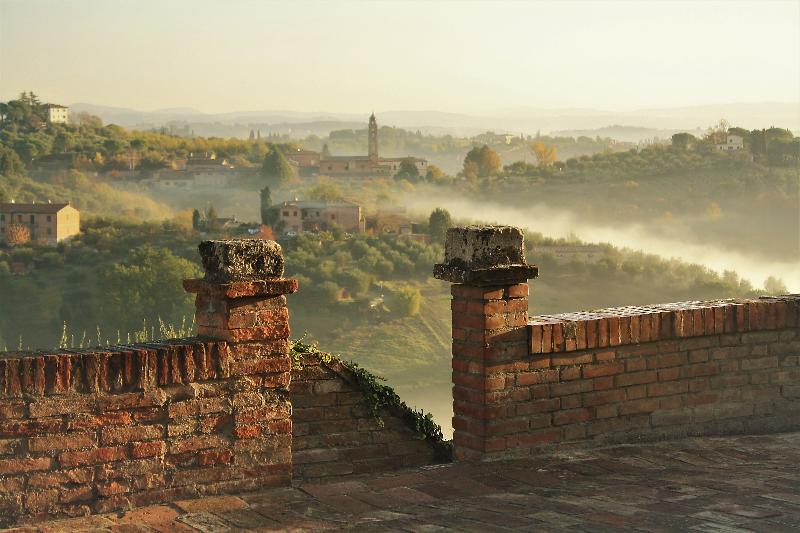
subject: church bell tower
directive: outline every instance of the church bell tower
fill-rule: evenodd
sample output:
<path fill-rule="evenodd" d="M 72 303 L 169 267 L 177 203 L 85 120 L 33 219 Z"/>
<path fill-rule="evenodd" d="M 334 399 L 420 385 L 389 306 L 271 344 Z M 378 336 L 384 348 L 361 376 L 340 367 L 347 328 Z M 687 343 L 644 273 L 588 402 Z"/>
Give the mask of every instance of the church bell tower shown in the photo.
<path fill-rule="evenodd" d="M 378 159 L 378 127 L 374 113 L 369 117 L 368 134 L 368 155 L 370 160 L 375 161 Z"/>

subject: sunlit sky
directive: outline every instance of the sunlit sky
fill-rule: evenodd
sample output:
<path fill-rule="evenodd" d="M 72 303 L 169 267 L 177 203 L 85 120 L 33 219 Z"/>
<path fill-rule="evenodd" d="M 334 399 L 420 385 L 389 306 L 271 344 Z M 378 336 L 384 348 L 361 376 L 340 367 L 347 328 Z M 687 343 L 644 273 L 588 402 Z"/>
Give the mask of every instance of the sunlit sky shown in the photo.
<path fill-rule="evenodd" d="M 5 100 L 31 88 L 47 101 L 68 104 L 82 102 L 147 110 L 185 106 L 208 112 L 279 109 L 310 111 L 429 110 L 476 113 L 513 107 L 631 109 L 734 102 L 796 102 L 800 93 L 800 1 L 643 2 L 394 2 L 195 0 L 0 0 L 0 98 Z"/>

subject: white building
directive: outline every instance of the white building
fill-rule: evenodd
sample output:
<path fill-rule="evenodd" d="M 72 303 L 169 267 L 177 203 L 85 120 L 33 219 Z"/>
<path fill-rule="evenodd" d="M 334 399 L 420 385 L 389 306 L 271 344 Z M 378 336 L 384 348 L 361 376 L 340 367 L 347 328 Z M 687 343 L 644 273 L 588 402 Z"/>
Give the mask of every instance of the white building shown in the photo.
<path fill-rule="evenodd" d="M 67 124 L 69 119 L 69 111 L 68 107 L 63 106 L 55 104 L 47 104 L 47 122 L 50 124 Z"/>
<path fill-rule="evenodd" d="M 716 146 L 717 150 L 722 151 L 739 151 L 744 150 L 743 137 L 737 135 L 731 134 L 726 135 L 726 142 L 723 144 L 717 144 Z"/>

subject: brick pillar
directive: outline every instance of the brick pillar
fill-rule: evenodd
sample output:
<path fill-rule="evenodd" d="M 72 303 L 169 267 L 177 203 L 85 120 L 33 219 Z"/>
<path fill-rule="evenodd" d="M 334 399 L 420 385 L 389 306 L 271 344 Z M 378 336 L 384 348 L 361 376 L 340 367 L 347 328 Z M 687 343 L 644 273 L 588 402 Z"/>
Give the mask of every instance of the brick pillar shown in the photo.
<path fill-rule="evenodd" d="M 285 295 L 296 292 L 298 285 L 297 280 L 283 278 L 284 260 L 280 246 L 273 241 L 259 240 L 202 241 L 199 248 L 205 270 L 204 279 L 184 280 L 184 289 L 196 295 L 196 320 L 198 336 L 227 341 L 227 353 L 221 365 L 223 374 L 232 378 L 229 384 L 232 400 L 231 438 L 235 440 L 231 462 L 237 476 L 246 479 L 258 479 L 262 485 L 288 483 L 291 478 L 291 405 L 288 391 L 291 375 L 289 315 Z"/>
<path fill-rule="evenodd" d="M 528 329 L 528 279 L 536 277 L 539 269 L 526 263 L 522 232 L 516 227 L 461 227 L 448 230 L 445 246 L 445 263 L 434 266 L 434 277 L 454 283 L 451 289 L 452 298 L 454 450 L 456 460 L 479 460 L 500 454 L 506 449 L 506 425 L 517 423 L 511 402 L 516 399 L 513 384 L 505 384 L 505 374 L 528 359 L 529 352 Z"/>

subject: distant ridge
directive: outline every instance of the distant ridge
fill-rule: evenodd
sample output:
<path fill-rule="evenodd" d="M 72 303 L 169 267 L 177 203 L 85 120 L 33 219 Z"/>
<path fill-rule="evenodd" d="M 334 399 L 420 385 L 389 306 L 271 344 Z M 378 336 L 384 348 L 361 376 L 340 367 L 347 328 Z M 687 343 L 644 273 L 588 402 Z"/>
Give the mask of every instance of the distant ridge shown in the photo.
<path fill-rule="evenodd" d="M 622 112 L 584 108 L 549 109 L 528 107 L 504 108 L 477 114 L 457 113 L 432 110 L 388 110 L 375 112 L 381 126 L 394 126 L 436 134 L 472 135 L 485 131 L 503 132 L 532 135 L 536 133 L 590 131 L 618 127 L 611 124 L 625 124 L 626 135 L 635 133 L 632 128 L 642 128 L 646 138 L 654 136 L 650 132 L 661 130 L 665 132 L 702 130 L 724 117 L 732 124 L 748 128 L 762 128 L 774 125 L 800 131 L 800 103 L 756 102 L 752 103 L 734 103 L 646 109 Z M 288 129 L 308 130 L 323 134 L 331 130 L 358 127 L 353 124 L 363 124 L 368 113 L 345 113 L 321 111 L 268 110 L 207 113 L 191 108 L 180 107 L 143 111 L 128 108 L 96 105 L 89 103 L 76 103 L 69 106 L 76 112 L 85 111 L 99 116 L 106 122 L 134 128 L 159 127 L 174 121 L 193 125 L 216 124 L 226 129 L 238 130 L 253 127 Z M 629 137 L 623 140 L 639 140 Z"/>

